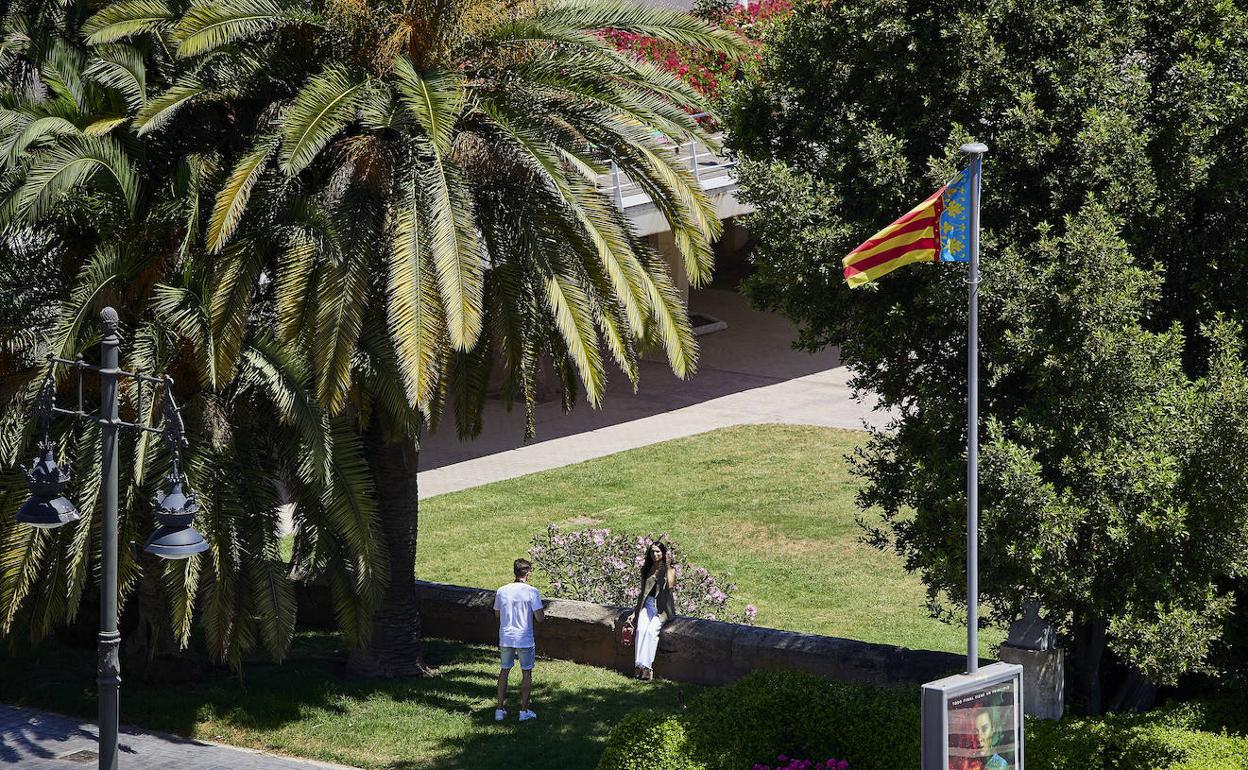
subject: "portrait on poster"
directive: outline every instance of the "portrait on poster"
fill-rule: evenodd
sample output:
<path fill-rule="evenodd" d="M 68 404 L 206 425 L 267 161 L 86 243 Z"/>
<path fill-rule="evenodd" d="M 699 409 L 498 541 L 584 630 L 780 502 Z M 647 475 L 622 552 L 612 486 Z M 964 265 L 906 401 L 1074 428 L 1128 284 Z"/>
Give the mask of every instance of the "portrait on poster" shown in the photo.
<path fill-rule="evenodd" d="M 947 770 L 1018 770 L 1017 727 L 1017 694 L 1014 682 L 1006 680 L 947 700 L 948 750 Z"/>

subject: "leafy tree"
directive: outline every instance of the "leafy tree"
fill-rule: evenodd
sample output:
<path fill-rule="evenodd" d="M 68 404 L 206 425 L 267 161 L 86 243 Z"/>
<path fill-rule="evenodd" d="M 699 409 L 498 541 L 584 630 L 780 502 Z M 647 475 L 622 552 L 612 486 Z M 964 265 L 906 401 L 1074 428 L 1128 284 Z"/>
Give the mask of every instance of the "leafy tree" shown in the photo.
<path fill-rule="evenodd" d="M 982 517 L 981 586 L 993 621 L 1015 618 L 1024 599 L 1039 599 L 1063 637 L 1073 665 L 1075 698 L 1089 711 L 1146 704 L 1154 686 L 1203 667 L 1233 602 L 1229 581 L 1248 570 L 1248 476 L 1231 458 L 1248 416 L 1241 349 L 1248 239 L 1239 223 L 1248 212 L 1248 160 L 1238 146 L 1248 124 L 1248 15 L 1234 3 L 1150 2 L 1054 4 L 976 3 L 952 11 L 904 0 L 864 3 L 803 3 L 769 41 L 757 71 L 733 96 L 731 143 L 745 158 L 742 195 L 759 208 L 749 223 L 758 245 L 747 289 L 757 304 L 778 309 L 801 324 L 803 347 L 838 346 L 859 390 L 872 392 L 897 416 L 891 430 L 875 432 L 856 460 L 867 481 L 860 503 L 883 514 L 872 531 L 877 545 L 896 548 L 926 580 L 934 607 L 952 614 L 963 595 L 965 476 L 965 272 L 955 267 L 909 267 L 861 290 L 845 289 L 839 265 L 844 254 L 951 176 L 961 141 L 987 141 L 981 310 Z"/>

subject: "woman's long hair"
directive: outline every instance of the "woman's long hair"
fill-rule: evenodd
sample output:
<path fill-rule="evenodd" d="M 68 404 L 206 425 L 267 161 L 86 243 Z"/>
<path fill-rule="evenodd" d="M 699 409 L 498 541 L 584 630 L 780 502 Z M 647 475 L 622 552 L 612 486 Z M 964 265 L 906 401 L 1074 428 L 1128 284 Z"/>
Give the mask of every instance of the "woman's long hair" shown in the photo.
<path fill-rule="evenodd" d="M 642 580 L 651 573 L 655 561 L 651 550 L 655 545 L 660 549 L 664 563 L 667 564 L 668 552 L 667 546 L 661 542 L 656 542 L 646 546 L 644 561 L 641 571 Z"/>

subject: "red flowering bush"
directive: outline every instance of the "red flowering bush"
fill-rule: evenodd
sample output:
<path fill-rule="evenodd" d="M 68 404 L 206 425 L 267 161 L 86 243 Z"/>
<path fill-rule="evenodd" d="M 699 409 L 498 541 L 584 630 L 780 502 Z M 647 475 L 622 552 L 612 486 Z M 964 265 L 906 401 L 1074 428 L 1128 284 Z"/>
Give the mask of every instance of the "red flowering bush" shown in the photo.
<path fill-rule="evenodd" d="M 722 53 L 712 53 L 660 41 L 650 36 L 618 30 L 609 30 L 603 34 L 618 50 L 631 53 L 641 60 L 655 64 L 676 75 L 706 96 L 714 98 L 719 95 L 721 84 L 734 75 L 739 63 Z M 792 11 L 792 0 L 752 0 L 748 4 L 736 5 L 715 21 L 723 28 L 736 31 L 757 47 L 768 29 Z"/>

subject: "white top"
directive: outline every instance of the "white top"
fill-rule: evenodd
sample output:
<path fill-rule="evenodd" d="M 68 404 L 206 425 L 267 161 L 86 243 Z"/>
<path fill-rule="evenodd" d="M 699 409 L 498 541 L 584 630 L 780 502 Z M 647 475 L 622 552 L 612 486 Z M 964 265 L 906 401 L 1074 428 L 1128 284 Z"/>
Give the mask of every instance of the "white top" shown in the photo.
<path fill-rule="evenodd" d="M 530 585 L 517 581 L 501 587 L 495 592 L 494 609 L 500 612 L 499 647 L 525 648 L 534 646 L 533 625 L 533 612 L 544 609 L 539 590 Z"/>

